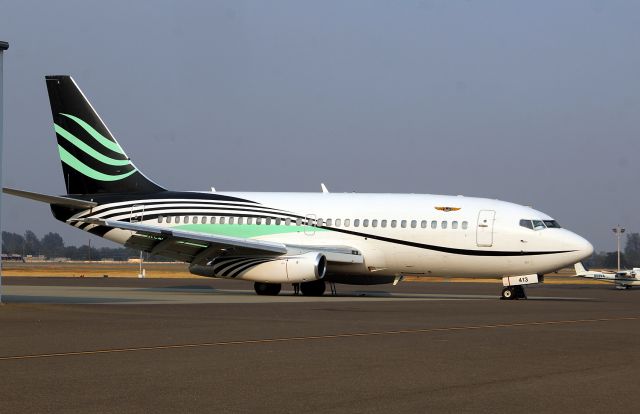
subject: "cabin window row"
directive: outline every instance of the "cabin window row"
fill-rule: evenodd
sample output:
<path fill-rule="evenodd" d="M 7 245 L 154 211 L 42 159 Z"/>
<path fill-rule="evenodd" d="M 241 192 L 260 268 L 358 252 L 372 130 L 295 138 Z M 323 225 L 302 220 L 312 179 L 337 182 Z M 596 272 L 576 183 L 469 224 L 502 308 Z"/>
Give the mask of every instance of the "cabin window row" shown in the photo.
<path fill-rule="evenodd" d="M 460 222 L 456 221 L 419 220 L 355 219 L 324 219 L 320 218 L 313 220 L 299 218 L 295 219 L 288 218 L 254 217 L 196 216 L 158 216 L 158 223 L 193 224 L 237 224 L 241 225 L 245 224 L 250 225 L 254 224 L 259 225 L 294 225 L 299 226 L 306 225 L 310 225 L 318 227 L 345 227 L 400 228 L 445 229 L 450 228 L 454 230 L 460 228 L 464 230 L 468 229 L 468 222 L 464 221 Z"/>

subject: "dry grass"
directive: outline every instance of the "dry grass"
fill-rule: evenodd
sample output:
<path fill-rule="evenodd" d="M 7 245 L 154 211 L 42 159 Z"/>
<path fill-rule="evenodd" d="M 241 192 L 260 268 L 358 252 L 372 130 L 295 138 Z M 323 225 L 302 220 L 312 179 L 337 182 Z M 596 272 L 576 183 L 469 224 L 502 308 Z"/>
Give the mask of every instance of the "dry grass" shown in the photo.
<path fill-rule="evenodd" d="M 2 267 L 3 276 L 59 277 L 103 277 L 106 275 L 110 277 L 138 277 L 139 271 L 139 263 L 99 262 L 41 262 L 25 263 L 3 262 Z M 188 265 L 184 263 L 150 263 L 143 264 L 147 278 L 190 278 L 197 277 L 188 272 Z"/>

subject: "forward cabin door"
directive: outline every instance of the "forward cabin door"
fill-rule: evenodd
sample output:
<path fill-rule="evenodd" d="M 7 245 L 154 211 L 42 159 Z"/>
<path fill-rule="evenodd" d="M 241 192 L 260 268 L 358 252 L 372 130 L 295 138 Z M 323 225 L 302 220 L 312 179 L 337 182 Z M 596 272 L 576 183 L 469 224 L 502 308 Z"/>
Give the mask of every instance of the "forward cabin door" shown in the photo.
<path fill-rule="evenodd" d="M 493 231 L 495 215 L 495 210 L 481 210 L 479 213 L 478 218 L 476 235 L 477 237 L 477 247 L 491 247 L 493 243 Z"/>
<path fill-rule="evenodd" d="M 144 221 L 144 218 L 145 206 L 141 204 L 136 204 L 131 207 L 130 215 L 129 219 L 130 223 L 140 223 Z M 136 232 L 132 231 L 130 231 L 131 236 L 133 236 Z"/>
<path fill-rule="evenodd" d="M 131 207 L 130 218 L 130 222 L 133 223 L 139 223 L 144 221 L 144 216 L 145 206 L 141 204 L 136 204 Z"/>

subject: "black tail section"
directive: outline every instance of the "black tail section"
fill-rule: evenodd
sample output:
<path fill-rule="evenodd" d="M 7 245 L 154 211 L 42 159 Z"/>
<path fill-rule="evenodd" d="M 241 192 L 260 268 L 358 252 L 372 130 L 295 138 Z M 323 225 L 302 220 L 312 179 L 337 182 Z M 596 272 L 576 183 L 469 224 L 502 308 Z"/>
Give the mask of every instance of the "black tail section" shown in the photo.
<path fill-rule="evenodd" d="M 135 167 L 77 85 L 70 76 L 47 76 L 46 81 L 53 117 L 54 126 L 68 194 L 132 193 L 148 194 L 166 190 L 147 178 Z"/>

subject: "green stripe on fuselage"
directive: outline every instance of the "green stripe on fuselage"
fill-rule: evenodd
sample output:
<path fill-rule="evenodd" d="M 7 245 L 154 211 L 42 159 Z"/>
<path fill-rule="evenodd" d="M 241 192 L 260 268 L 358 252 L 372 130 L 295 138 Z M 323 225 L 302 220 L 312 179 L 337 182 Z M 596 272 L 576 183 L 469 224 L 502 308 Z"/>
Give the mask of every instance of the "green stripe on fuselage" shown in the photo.
<path fill-rule="evenodd" d="M 266 225 L 226 224 L 186 224 L 174 226 L 174 228 L 182 230 L 219 235 L 243 238 L 250 238 L 268 235 L 292 233 L 317 232 L 326 231 L 325 229 L 307 226 Z"/>

